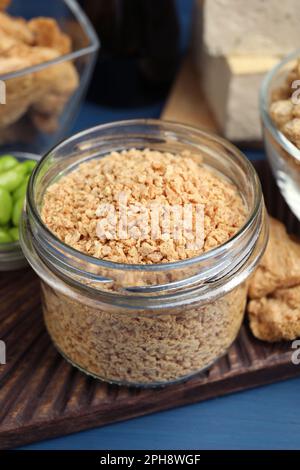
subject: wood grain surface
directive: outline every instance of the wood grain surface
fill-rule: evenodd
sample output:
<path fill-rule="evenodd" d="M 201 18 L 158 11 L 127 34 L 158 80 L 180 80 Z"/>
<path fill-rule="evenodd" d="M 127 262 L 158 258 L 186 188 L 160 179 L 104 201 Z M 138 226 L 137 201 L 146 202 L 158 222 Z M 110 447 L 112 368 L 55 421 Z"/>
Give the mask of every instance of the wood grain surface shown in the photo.
<path fill-rule="evenodd" d="M 138 389 L 109 385 L 88 377 L 68 364 L 57 352 L 51 343 L 44 326 L 41 310 L 38 279 L 30 268 L 24 270 L 8 273 L 0 273 L 0 339 L 5 341 L 7 348 L 7 363 L 0 366 L 0 450 L 46 438 L 52 437 L 143 415 L 157 411 L 195 402 L 298 375 L 300 375 L 300 369 L 292 364 L 290 343 L 270 345 L 257 340 L 251 334 L 245 321 L 238 338 L 225 357 L 219 360 L 208 372 L 197 376 L 185 383 L 158 389 Z M 299 233 L 299 224 L 290 212 L 280 196 L 265 162 L 257 162 L 256 166 L 261 177 L 270 212 L 285 222 L 291 232 Z"/>

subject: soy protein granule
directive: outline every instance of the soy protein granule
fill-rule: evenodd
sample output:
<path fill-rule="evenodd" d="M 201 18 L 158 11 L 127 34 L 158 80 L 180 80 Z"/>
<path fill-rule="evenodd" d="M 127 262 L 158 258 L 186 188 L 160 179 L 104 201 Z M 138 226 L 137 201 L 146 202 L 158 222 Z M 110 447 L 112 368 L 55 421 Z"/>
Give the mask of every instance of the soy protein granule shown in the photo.
<path fill-rule="evenodd" d="M 151 264 L 182 260 L 211 249 L 225 242 L 236 233 L 245 221 L 247 210 L 235 186 L 203 165 L 189 152 L 175 155 L 165 152 L 132 149 L 111 153 L 103 158 L 82 163 L 77 169 L 62 177 L 46 191 L 41 213 L 43 221 L 58 238 L 74 248 L 89 255 L 107 260 L 128 263 Z M 110 382 L 140 385 L 164 384 L 185 378 L 208 367 L 219 357 L 223 355 L 236 337 L 243 318 L 246 301 L 246 288 L 245 284 L 207 304 L 192 303 L 175 309 L 162 307 L 158 310 L 125 308 L 103 302 L 101 289 L 90 299 L 87 292 L 67 291 L 62 280 L 54 287 L 42 282 L 44 319 L 51 337 L 58 348 L 71 363 L 89 374 Z M 115 204 L 120 191 L 125 191 L 130 203 L 146 204 L 150 200 L 160 203 L 177 204 L 199 203 L 204 205 L 204 243 L 200 250 L 190 250 L 187 239 L 178 240 L 152 239 L 146 236 L 138 238 L 118 239 L 109 236 L 105 239 L 97 237 L 97 209 L 100 203 Z M 130 273 L 123 274 L 129 283 Z M 175 273 L 171 271 L 169 281 Z M 114 295 L 119 296 L 116 289 Z"/>
<path fill-rule="evenodd" d="M 96 159 L 83 163 L 76 169 L 48 188 L 43 201 L 42 216 L 43 221 L 56 236 L 67 244 L 84 253 L 95 257 L 116 262 L 135 264 L 148 264 L 170 262 L 190 258 L 224 243 L 235 234 L 242 225 L 246 216 L 246 208 L 236 188 L 229 182 L 217 175 L 194 159 L 189 152 L 174 154 L 146 149 L 144 150 L 131 149 L 112 153 L 100 159 Z M 97 236 L 97 209 L 100 204 L 113 204 L 118 210 L 118 195 L 125 192 L 128 203 L 145 207 L 150 202 L 168 206 L 191 204 L 199 204 L 204 206 L 204 243 L 198 247 L 191 247 L 187 238 L 183 236 L 178 239 L 153 238 L 150 233 L 140 233 L 122 239 L 107 232 L 107 238 Z"/>

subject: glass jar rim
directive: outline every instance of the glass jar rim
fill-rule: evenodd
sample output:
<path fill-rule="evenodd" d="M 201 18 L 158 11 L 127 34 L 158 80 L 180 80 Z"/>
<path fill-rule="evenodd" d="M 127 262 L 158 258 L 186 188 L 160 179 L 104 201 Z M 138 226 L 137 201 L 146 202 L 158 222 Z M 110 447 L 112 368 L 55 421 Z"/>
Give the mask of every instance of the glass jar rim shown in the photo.
<path fill-rule="evenodd" d="M 71 273 L 96 282 L 111 282 L 114 278 L 99 276 L 93 269 L 98 268 L 111 272 L 131 272 L 142 273 L 167 274 L 174 270 L 181 273 L 188 269 L 191 274 L 193 268 L 197 274 L 184 277 L 176 282 L 172 283 L 171 289 L 186 289 L 187 286 L 191 288 L 207 281 L 213 283 L 218 273 L 218 268 L 223 270 L 226 263 L 226 257 L 234 248 L 239 255 L 239 268 L 247 265 L 248 273 L 253 270 L 266 245 L 266 231 L 262 232 L 262 222 L 265 210 L 260 182 L 255 170 L 251 163 L 238 149 L 224 139 L 211 133 L 178 123 L 159 120 L 138 119 L 116 122 L 93 127 L 79 133 L 60 143 L 45 155 L 32 174 L 27 190 L 27 229 L 31 229 L 28 219 L 33 220 L 35 227 L 33 231 L 35 235 L 40 231 L 40 239 L 43 246 L 40 254 L 45 252 L 52 270 L 54 266 L 56 271 L 71 277 Z M 95 133 L 125 128 L 129 126 L 131 129 L 136 127 L 160 129 L 166 131 L 166 138 L 173 137 L 182 144 L 182 134 L 190 143 L 198 137 L 217 145 L 221 147 L 237 166 L 242 165 L 249 178 L 249 183 L 253 189 L 253 203 L 246 221 L 236 234 L 225 243 L 195 257 L 169 263 L 149 264 L 132 264 L 118 263 L 89 256 L 67 245 L 56 237 L 43 222 L 35 202 L 35 186 L 43 165 L 52 154 L 61 150 L 68 144 L 73 144 Z M 163 284 L 133 287 L 125 290 L 144 295 L 156 294 L 165 288 Z M 74 260 L 82 266 L 87 264 L 93 268 L 91 272 L 77 267 L 69 260 Z M 231 269 L 233 276 L 233 270 L 238 269 L 236 265 L 229 266 L 227 259 L 227 270 Z M 145 137 L 144 147 L 151 146 L 151 141 Z M 258 233 L 245 237 L 245 234 L 256 229 Z M 250 258 L 251 250 L 256 253 L 251 262 L 246 259 Z M 246 273 L 239 278 L 240 282 L 247 277 Z M 255 250 L 259 237 L 260 239 L 259 247 Z M 25 234 L 22 245 L 26 245 Z M 249 249 L 245 244 L 249 238 Z M 211 269 L 203 269 L 208 265 Z M 232 285 L 237 284 L 237 278 Z M 123 148 L 129 148 L 125 144 Z"/>

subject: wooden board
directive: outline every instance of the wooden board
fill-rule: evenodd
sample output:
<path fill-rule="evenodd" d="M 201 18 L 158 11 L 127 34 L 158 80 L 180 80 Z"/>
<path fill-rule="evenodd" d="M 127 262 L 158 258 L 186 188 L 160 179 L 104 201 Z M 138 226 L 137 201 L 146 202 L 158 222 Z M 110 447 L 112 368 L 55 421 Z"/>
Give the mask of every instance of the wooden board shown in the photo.
<path fill-rule="evenodd" d="M 0 365 L 0 449 L 8 448 L 46 438 L 57 436 L 138 416 L 186 404 L 192 403 L 294 376 L 300 375 L 300 367 L 291 364 L 291 355 L 292 351 L 290 343 L 270 345 L 256 340 L 250 332 L 245 322 L 239 336 L 227 355 L 217 362 L 207 373 L 197 376 L 185 383 L 158 389 L 137 389 L 108 385 L 88 377 L 68 364 L 54 349 L 44 327 L 40 303 L 38 279 L 31 269 L 8 273 L 0 273 L 0 339 L 5 341 L 7 348 L 7 365 Z M 285 222 L 291 232 L 299 234 L 299 223 L 290 212 L 280 196 L 267 167 L 263 161 L 256 164 L 261 177 L 270 212 Z"/>

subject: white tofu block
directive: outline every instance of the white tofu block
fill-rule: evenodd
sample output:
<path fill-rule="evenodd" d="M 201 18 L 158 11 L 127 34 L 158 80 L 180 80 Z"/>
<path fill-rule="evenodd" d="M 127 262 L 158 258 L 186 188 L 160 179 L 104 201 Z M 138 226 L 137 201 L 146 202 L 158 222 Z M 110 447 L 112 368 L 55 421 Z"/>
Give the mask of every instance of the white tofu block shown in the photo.
<path fill-rule="evenodd" d="M 202 9 L 202 26 L 204 47 L 208 54 L 218 56 L 233 54 L 270 54 L 286 54 L 300 47 L 300 0 L 197 0 L 197 7 Z"/>
<path fill-rule="evenodd" d="M 274 66 L 279 61 L 279 57 L 269 56 L 240 56 L 212 57 L 204 53 L 201 62 L 199 63 L 201 75 L 201 86 L 209 105 L 224 136 L 230 140 L 235 141 L 258 141 L 262 138 L 259 109 L 259 91 L 262 80 L 266 72 Z"/>

